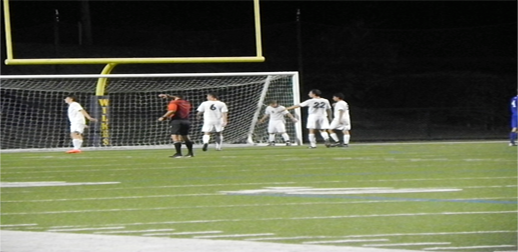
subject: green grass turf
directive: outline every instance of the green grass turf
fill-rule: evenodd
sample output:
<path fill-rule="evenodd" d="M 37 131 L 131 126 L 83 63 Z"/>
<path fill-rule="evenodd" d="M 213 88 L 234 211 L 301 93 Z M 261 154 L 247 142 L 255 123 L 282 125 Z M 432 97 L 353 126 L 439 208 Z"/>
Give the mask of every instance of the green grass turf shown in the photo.
<path fill-rule="evenodd" d="M 1 182 L 119 182 L 115 184 L 32 187 L 2 187 L 1 221 L 2 229 L 34 231 L 60 230 L 64 232 L 89 233 L 105 232 L 123 235 L 157 235 L 162 232 L 164 237 L 251 240 L 286 243 L 300 243 L 354 246 L 376 246 L 383 243 L 388 248 L 423 250 L 441 246 L 454 247 L 456 251 L 462 251 L 461 247 L 482 246 L 475 251 L 510 251 L 517 248 L 517 150 L 501 142 L 483 143 L 443 143 L 377 144 L 353 145 L 347 148 L 265 147 L 227 148 L 220 152 L 210 149 L 206 153 L 197 148 L 194 158 L 171 159 L 172 150 L 121 150 L 85 151 L 80 154 L 68 154 L 57 152 L 1 153 Z M 398 193 L 369 192 L 360 194 L 334 194 L 327 192 L 313 194 L 314 190 L 297 194 L 288 194 L 279 189 L 287 187 L 304 187 L 312 189 L 380 188 L 385 191 L 391 189 L 414 189 L 418 192 Z M 242 190 L 259 190 L 279 186 L 277 191 L 259 193 Z M 453 189 L 450 191 L 426 192 L 419 191 L 426 189 Z M 345 239 L 351 242 L 332 242 Z M 415 243 L 429 243 L 432 245 L 419 245 Z"/>

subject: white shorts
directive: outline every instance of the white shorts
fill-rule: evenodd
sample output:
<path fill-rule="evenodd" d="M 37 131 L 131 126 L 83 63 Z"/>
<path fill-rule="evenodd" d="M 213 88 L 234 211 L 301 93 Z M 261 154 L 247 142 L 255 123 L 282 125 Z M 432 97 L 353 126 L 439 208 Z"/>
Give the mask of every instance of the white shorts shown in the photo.
<path fill-rule="evenodd" d="M 78 124 L 74 123 L 76 124 L 71 124 L 70 127 L 70 131 L 71 133 L 76 132 L 80 134 L 83 134 L 84 130 L 86 127 L 86 125 L 84 124 Z"/>
<path fill-rule="evenodd" d="M 223 126 L 222 122 L 208 122 L 203 124 L 201 132 L 221 132 L 224 130 L 224 126 Z"/>
<path fill-rule="evenodd" d="M 324 130 L 329 129 L 329 122 L 327 118 L 323 116 L 309 115 L 307 119 L 306 129 L 313 129 Z"/>
<path fill-rule="evenodd" d="M 277 133 L 284 133 L 286 132 L 285 123 L 281 121 L 270 121 L 268 125 L 268 133 L 272 134 Z"/>
<path fill-rule="evenodd" d="M 349 120 L 345 119 L 343 119 L 340 121 L 339 122 L 338 118 L 334 118 L 330 125 L 330 129 L 333 129 L 342 131 L 349 130 L 351 129 L 351 125 Z"/>

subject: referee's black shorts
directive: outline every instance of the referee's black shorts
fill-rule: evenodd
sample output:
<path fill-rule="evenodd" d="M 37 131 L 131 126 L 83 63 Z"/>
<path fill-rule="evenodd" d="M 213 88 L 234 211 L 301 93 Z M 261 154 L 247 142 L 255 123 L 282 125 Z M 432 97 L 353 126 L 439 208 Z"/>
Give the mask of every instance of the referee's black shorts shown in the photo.
<path fill-rule="evenodd" d="M 189 129 L 190 131 L 191 124 L 190 120 L 186 119 L 174 119 L 170 121 L 171 135 L 182 135 L 184 136 L 189 134 Z"/>

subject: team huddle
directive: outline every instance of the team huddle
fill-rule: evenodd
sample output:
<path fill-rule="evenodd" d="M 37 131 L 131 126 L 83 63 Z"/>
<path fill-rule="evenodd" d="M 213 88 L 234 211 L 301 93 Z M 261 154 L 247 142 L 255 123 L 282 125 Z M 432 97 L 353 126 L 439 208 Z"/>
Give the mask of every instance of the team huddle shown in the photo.
<path fill-rule="evenodd" d="M 257 122 L 264 123 L 269 117 L 268 130 L 268 146 L 275 146 L 275 138 L 277 134 L 281 135 L 286 145 L 291 146 L 292 142 L 286 131 L 286 122 L 285 117 L 289 117 L 295 124 L 298 120 L 288 111 L 300 107 L 308 107 L 307 128 L 309 132 L 308 137 L 310 144 L 310 148 L 316 148 L 316 134 L 318 130 L 325 142 L 326 147 L 348 146 L 350 138 L 350 131 L 351 127 L 348 104 L 344 100 L 344 96 L 341 92 L 334 95 L 333 99 L 334 115 L 332 116 L 332 107 L 327 99 L 321 97 L 321 91 L 314 89 L 309 92 L 309 99 L 299 104 L 285 108 L 276 101 L 271 101 L 265 110 L 264 116 Z M 193 147 L 193 142 L 189 137 L 189 132 L 191 128 L 191 122 L 189 118 L 192 107 L 191 103 L 184 99 L 182 95 L 158 94 L 160 98 L 169 99 L 166 113 L 161 116 L 158 121 L 169 120 L 171 137 L 176 153 L 170 157 L 177 158 L 194 156 Z M 222 150 L 223 142 L 223 131 L 228 122 L 228 109 L 226 104 L 218 99 L 216 94 L 210 93 L 206 96 L 206 100 L 198 106 L 196 115 L 197 119 L 203 118 L 203 125 L 201 130 L 204 134 L 202 138 L 203 145 L 202 150 L 207 152 L 212 133 L 214 134 L 215 150 Z M 68 114 L 69 114 L 71 136 L 74 148 L 66 153 L 81 153 L 82 135 L 86 124 L 85 117 L 92 121 L 96 121 L 75 100 L 74 96 L 69 96 L 64 101 L 69 104 Z M 188 152 L 186 156 L 182 155 L 182 143 L 186 146 Z M 344 134 L 341 142 L 335 131 L 339 131 Z"/>

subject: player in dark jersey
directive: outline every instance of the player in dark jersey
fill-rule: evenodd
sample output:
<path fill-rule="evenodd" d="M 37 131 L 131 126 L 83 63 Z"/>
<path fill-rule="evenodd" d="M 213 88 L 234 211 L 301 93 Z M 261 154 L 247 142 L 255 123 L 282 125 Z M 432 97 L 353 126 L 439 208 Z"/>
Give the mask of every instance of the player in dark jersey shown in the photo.
<path fill-rule="evenodd" d="M 511 113 L 511 126 L 510 141 L 509 146 L 517 146 L 516 142 L 517 138 L 518 118 L 518 96 L 516 96 L 511 99 L 510 105 Z"/>
<path fill-rule="evenodd" d="M 183 141 L 188 150 L 188 153 L 186 157 L 193 157 L 193 143 L 188 136 L 191 124 L 189 117 L 191 110 L 191 105 L 189 101 L 183 99 L 182 95 L 174 95 L 160 94 L 159 97 L 167 99 L 172 99 L 169 103 L 167 108 L 167 112 L 163 116 L 158 119 L 158 121 L 170 120 L 171 138 L 175 147 L 176 153 L 169 157 L 178 158 L 182 157 L 181 146 Z"/>

